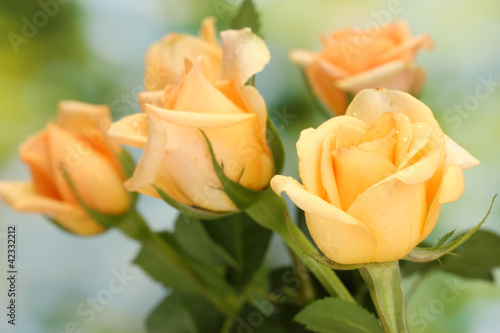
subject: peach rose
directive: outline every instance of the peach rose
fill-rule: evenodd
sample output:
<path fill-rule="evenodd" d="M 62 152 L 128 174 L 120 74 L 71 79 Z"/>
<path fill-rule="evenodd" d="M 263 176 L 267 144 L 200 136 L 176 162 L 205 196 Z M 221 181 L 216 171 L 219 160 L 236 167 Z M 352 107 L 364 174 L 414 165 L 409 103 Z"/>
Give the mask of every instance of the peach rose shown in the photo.
<path fill-rule="evenodd" d="M 19 150 L 22 161 L 28 164 L 33 180 L 22 182 L 0 182 L 0 197 L 16 211 L 41 213 L 47 215 L 65 229 L 77 234 L 90 235 L 104 231 L 103 227 L 91 218 L 79 204 L 62 172 L 62 167 L 66 170 L 83 201 L 93 210 L 105 214 L 119 215 L 128 211 L 131 201 L 130 196 L 123 186 L 124 175 L 119 161 L 115 154 L 120 148 L 111 141 L 105 132 L 111 122 L 110 112 L 107 106 L 94 105 L 73 101 L 61 101 L 59 105 L 58 117 L 56 123 L 49 123 L 44 130 L 32 136 L 22 144 Z"/>
<path fill-rule="evenodd" d="M 406 22 L 400 21 L 380 26 L 375 30 L 369 30 L 345 29 L 334 32 L 329 36 L 323 36 L 324 49 L 318 53 L 302 50 L 291 51 L 291 61 L 301 65 L 306 66 L 305 73 L 313 92 L 333 114 L 344 114 L 348 103 L 348 94 L 354 95 L 364 89 L 371 88 L 382 88 L 400 90 L 417 96 L 425 81 L 426 73 L 424 69 L 415 65 L 414 59 L 419 49 L 428 50 L 434 47 L 431 38 L 425 34 L 413 38 Z"/>
<path fill-rule="evenodd" d="M 276 176 L 271 181 L 272 187 L 277 194 L 285 192 L 296 205 L 305 211 L 308 228 L 319 249 L 330 259 L 343 264 L 349 264 L 392 261 L 402 258 L 429 235 L 437 222 L 442 204 L 457 200 L 464 189 L 463 170 L 480 164 L 477 160 L 444 134 L 429 108 L 407 93 L 382 89 L 362 91 L 354 98 L 345 115 L 330 119 L 317 128 L 302 131 L 297 147 L 301 185 L 290 177 Z"/>
<path fill-rule="evenodd" d="M 125 183 L 127 189 L 155 197 L 159 196 L 152 183 L 178 202 L 217 212 L 236 211 L 236 207 L 226 194 L 215 172 L 207 144 L 200 130 L 204 131 L 212 144 L 217 160 L 229 178 L 249 189 L 259 190 L 267 187 L 274 171 L 272 156 L 266 140 L 266 130 L 267 112 L 264 100 L 254 87 L 245 84 L 251 76 L 262 70 L 271 57 L 264 41 L 247 29 L 229 30 L 221 32 L 222 48 L 222 59 L 221 68 L 215 67 L 202 55 L 193 63 L 186 58 L 182 83 L 168 85 L 161 91 L 139 93 L 139 99 L 144 112 L 128 116 L 112 124 L 109 134 L 117 141 L 144 150 L 133 177 Z"/>
<path fill-rule="evenodd" d="M 187 34 L 172 33 L 166 36 L 160 41 L 153 44 L 148 50 L 145 57 L 146 66 L 145 75 L 145 90 L 150 91 L 159 90 L 170 84 L 179 85 L 183 79 L 185 58 L 194 63 L 199 56 L 203 56 L 210 64 L 216 72 L 220 72 L 222 57 L 222 50 L 217 41 L 216 37 L 215 18 L 210 17 L 203 20 L 198 37 Z"/>

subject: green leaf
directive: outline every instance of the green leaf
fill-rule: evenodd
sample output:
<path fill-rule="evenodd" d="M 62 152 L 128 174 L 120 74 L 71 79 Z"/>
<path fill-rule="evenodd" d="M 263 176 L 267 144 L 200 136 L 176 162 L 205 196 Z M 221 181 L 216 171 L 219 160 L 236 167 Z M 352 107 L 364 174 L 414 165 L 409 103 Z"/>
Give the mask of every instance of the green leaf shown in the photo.
<path fill-rule="evenodd" d="M 179 211 L 182 214 L 186 215 L 195 219 L 202 219 L 207 220 L 216 219 L 233 214 L 234 213 L 220 213 L 209 211 L 204 209 L 191 206 L 182 203 L 176 200 L 171 197 L 158 187 L 154 185 L 152 185 L 156 190 L 162 199 L 168 204 Z"/>
<path fill-rule="evenodd" d="M 212 145 L 203 130 L 200 130 L 205 139 L 208 146 L 214 168 L 219 179 L 222 184 L 224 192 L 226 193 L 231 200 L 240 210 L 244 210 L 255 203 L 260 198 L 264 191 L 257 191 L 245 188 L 244 186 L 229 179 L 225 174 L 222 167 L 218 164 Z"/>
<path fill-rule="evenodd" d="M 310 330 L 319 333 L 383 333 L 383 331 L 374 315 L 357 305 L 337 298 L 326 298 L 315 302 L 305 308 L 296 316 L 294 320 L 304 325 Z"/>
<path fill-rule="evenodd" d="M 175 237 L 166 231 L 160 234 L 155 234 L 150 238 L 143 241 L 142 247 L 134 262 L 138 265 L 155 280 L 159 282 L 166 287 L 170 287 L 181 292 L 202 296 L 208 299 L 224 313 L 231 314 L 235 311 L 234 304 L 236 302 L 234 289 L 225 281 L 223 272 L 220 268 L 197 261 L 186 255 L 175 241 Z"/>
<path fill-rule="evenodd" d="M 442 245 L 446 240 L 450 238 L 453 232 L 449 233 L 442 237 L 436 246 L 429 248 L 424 248 L 416 247 L 403 259 L 405 260 L 417 262 L 425 262 L 435 260 L 447 254 L 451 254 L 453 250 L 454 250 L 467 241 L 474 233 L 478 231 L 481 226 L 486 220 L 490 213 L 497 195 L 495 195 L 492 200 L 489 209 L 487 213 L 481 222 L 475 227 L 465 234 L 461 236 L 454 241 L 445 245 Z"/>
<path fill-rule="evenodd" d="M 222 320 L 222 316 L 215 310 L 213 306 L 204 299 L 199 297 L 174 292 L 163 300 L 153 311 L 148 318 L 146 324 L 148 333 L 169 333 L 173 332 L 180 333 L 193 333 L 216 332 L 220 331 Z"/>
<path fill-rule="evenodd" d="M 228 265 L 236 269 L 241 269 L 241 265 L 235 257 L 228 253 L 226 249 L 215 241 L 207 230 L 205 223 L 201 220 L 192 218 L 186 215 L 180 214 L 175 223 L 175 237 L 177 244 L 182 247 L 184 251 L 193 257 L 205 263 L 220 266 L 224 266 Z M 228 229 L 226 224 L 219 221 L 210 221 L 214 226 L 218 226 L 221 231 Z M 231 233 L 227 238 L 237 239 L 237 235 Z"/>
<path fill-rule="evenodd" d="M 466 278 L 475 278 L 493 281 L 492 269 L 500 266 L 500 237 L 492 232 L 480 230 L 475 234 L 464 244 L 456 250 L 457 256 L 449 256 L 444 258 L 443 263 L 443 268 L 447 271 Z"/>
<path fill-rule="evenodd" d="M 259 15 L 256 10 L 255 6 L 252 0 L 244 0 L 238 12 L 231 22 L 231 28 L 236 30 L 241 29 L 247 27 L 251 28 L 252 32 L 260 36 L 261 36 L 260 31 L 260 22 Z"/>
<path fill-rule="evenodd" d="M 204 263 L 210 263 L 227 267 L 227 276 L 232 285 L 241 290 L 245 287 L 261 264 L 266 253 L 272 233 L 271 231 L 260 226 L 244 213 L 240 213 L 216 220 L 202 221 L 185 217 L 177 220 L 175 236 L 178 243 L 185 251 Z"/>
<path fill-rule="evenodd" d="M 279 174 L 282 172 L 284 164 L 285 158 L 285 150 L 278 131 L 268 115 L 266 126 L 267 126 L 266 135 L 266 140 L 271 150 L 273 156 L 274 164 L 274 173 Z"/>

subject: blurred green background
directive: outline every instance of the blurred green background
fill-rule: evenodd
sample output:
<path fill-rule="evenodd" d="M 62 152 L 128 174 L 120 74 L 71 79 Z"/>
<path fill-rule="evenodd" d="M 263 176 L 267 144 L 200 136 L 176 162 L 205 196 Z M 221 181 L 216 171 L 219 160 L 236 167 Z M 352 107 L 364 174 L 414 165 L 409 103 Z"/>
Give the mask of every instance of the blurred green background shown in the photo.
<path fill-rule="evenodd" d="M 466 172 L 466 191 L 459 200 L 444 207 L 437 228 L 431 236 L 433 240 L 452 229 L 465 230 L 482 219 L 494 194 L 500 191 L 500 2 L 463 0 L 417 1 L 403 0 L 397 1 L 255 0 L 261 16 L 262 32 L 271 52 L 272 61 L 257 78 L 257 84 L 285 139 L 288 151 L 286 173 L 296 174 L 295 143 L 301 130 L 321 122 L 299 72 L 288 60 L 289 50 L 296 48 L 320 49 L 320 34 L 348 26 L 362 28 L 372 21 L 404 19 L 408 22 L 414 34 L 428 33 L 433 37 L 437 49 L 419 55 L 417 62 L 428 70 L 428 80 L 420 99 L 432 108 L 446 133 L 480 160 L 482 165 Z M 143 55 L 150 44 L 173 30 L 196 33 L 201 18 L 211 15 L 218 17 L 218 28 L 225 29 L 240 0 L 154 0 L 142 1 L 52 0 L 32 1 L 21 0 L 0 2 L 0 179 L 27 179 L 28 171 L 18 160 L 16 148 L 30 134 L 42 128 L 55 114 L 57 102 L 63 99 L 75 99 L 98 104 L 110 104 L 116 119 L 139 110 L 135 94 L 142 89 Z M 16 214 L 2 203 L 0 207 L 0 242 L 8 224 L 17 224 L 19 229 L 19 267 L 18 326 L 8 328 L 2 315 L 1 332 L 64 332 L 68 323 L 75 322 L 82 332 L 144 332 L 143 320 L 166 292 L 129 263 L 138 247 L 114 231 L 89 239 L 75 237 L 61 232 L 38 216 Z M 500 325 L 500 274 L 496 273 L 494 282 L 456 280 L 452 275 L 433 273 L 424 277 L 408 303 L 408 320 L 411 332 L 497 332 Z M 96 309 L 93 318 L 78 314 L 78 308 L 105 288 L 115 272 L 124 268 L 134 279 L 103 308 Z M 159 201 L 142 197 L 140 207 L 156 229 L 171 228 L 174 211 Z M 488 96 L 465 108 L 462 116 L 453 112 L 455 106 L 470 103 L 484 80 L 492 82 Z M 450 283 L 465 283 L 451 303 L 438 302 L 444 289 L 450 288 Z M 267 259 L 270 264 L 286 261 L 282 247 L 276 240 Z M 497 204 L 484 228 L 500 233 L 500 209 Z M 5 282 L 2 277 L 0 284 L 2 309 L 5 297 Z M 398 13 L 389 13 L 390 3 L 397 3 Z M 275 116 L 285 112 L 290 116 L 286 119 Z M 5 265 L 3 255 L 0 264 Z"/>

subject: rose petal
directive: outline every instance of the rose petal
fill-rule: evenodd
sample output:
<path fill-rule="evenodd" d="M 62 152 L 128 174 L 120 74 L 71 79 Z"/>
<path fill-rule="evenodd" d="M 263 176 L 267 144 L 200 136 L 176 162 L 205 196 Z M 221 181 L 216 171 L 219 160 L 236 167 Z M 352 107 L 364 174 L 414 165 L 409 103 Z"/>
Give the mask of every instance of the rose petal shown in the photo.
<path fill-rule="evenodd" d="M 147 112 L 153 114 L 163 120 L 175 125 L 192 128 L 218 128 L 232 126 L 242 122 L 255 119 L 255 115 L 246 113 L 229 113 L 231 114 L 219 113 L 212 114 L 189 112 L 173 110 L 168 110 L 156 107 L 152 105 L 147 105 L 146 108 Z"/>
<path fill-rule="evenodd" d="M 290 177 L 276 176 L 271 181 L 271 185 L 274 191 L 280 195 L 284 191 L 295 204 L 306 212 L 306 219 L 309 230 L 316 243 L 322 252 L 331 259 L 339 263 L 348 264 L 367 262 L 371 261 L 371 258 L 376 246 L 375 240 L 366 227 L 361 223 L 341 210 L 307 191 L 298 183 Z M 346 252 L 346 248 L 353 249 Z"/>
<path fill-rule="evenodd" d="M 363 193 L 347 210 L 348 214 L 363 222 L 373 234 L 377 242 L 377 247 L 374 253 L 373 261 L 378 262 L 392 261 L 402 258 L 416 246 L 420 239 L 420 233 L 426 217 L 426 207 L 425 188 L 424 184 L 408 185 L 401 182 L 395 178 L 372 187 Z"/>
<path fill-rule="evenodd" d="M 135 191 L 151 184 L 153 184 L 157 176 L 165 154 L 165 149 L 167 142 L 166 124 L 163 121 L 159 119 L 155 113 L 149 112 L 148 114 L 149 132 L 146 144 L 140 160 L 135 169 L 133 176 L 125 183 L 125 187 L 130 191 Z"/>
<path fill-rule="evenodd" d="M 362 90 L 375 87 L 380 88 L 400 90 L 400 91 L 409 92 L 412 86 L 417 68 L 413 63 L 404 61 L 392 61 L 362 72 L 359 74 L 341 79 L 336 82 L 336 86 L 343 90 L 356 94 Z"/>
<path fill-rule="evenodd" d="M 36 134 L 27 139 L 19 148 L 19 153 L 22 161 L 29 165 L 35 188 L 37 192 L 44 196 L 60 200 L 61 198 L 57 187 L 55 183 L 52 170 L 51 159 L 47 134 L 45 131 Z"/>
<path fill-rule="evenodd" d="M 390 175 L 396 172 L 396 169 L 390 161 L 380 155 L 362 150 L 356 147 L 335 149 L 332 154 L 333 158 L 336 182 L 343 210 L 346 211 L 357 198 L 369 188 Z"/>
<path fill-rule="evenodd" d="M 108 135 L 114 139 L 118 143 L 142 149 L 146 146 L 147 139 L 149 131 L 149 122 L 147 114 L 143 113 L 137 113 L 125 117 L 113 123 L 112 124 L 109 130 Z"/>
<path fill-rule="evenodd" d="M 150 104 L 155 106 L 162 107 L 164 103 L 164 90 L 159 90 L 155 91 L 149 91 L 139 92 L 137 95 L 140 106 L 141 111 L 146 114 L 146 110 L 145 108 L 146 104 Z"/>
<path fill-rule="evenodd" d="M 442 204 L 457 200 L 463 192 L 464 188 L 464 177 L 462 169 L 458 166 L 452 165 L 447 168 L 444 174 L 438 190 L 432 202 L 429 207 L 427 215 L 427 220 L 422 231 L 420 241 L 423 241 L 433 230 L 437 222 Z"/>
<path fill-rule="evenodd" d="M 125 190 L 122 185 L 123 180 L 122 175 L 115 170 L 114 166 L 107 158 L 85 142 L 79 139 L 68 132 L 61 129 L 57 126 L 53 124 L 48 124 L 47 129 L 49 148 L 51 152 L 51 160 L 53 168 L 54 179 L 59 191 L 64 201 L 77 205 L 79 204 L 74 195 L 72 190 L 62 172 L 61 167 L 67 172 L 82 200 L 92 209 L 105 214 L 121 214 L 128 210 L 130 203 L 130 196 Z"/>
<path fill-rule="evenodd" d="M 396 115 L 398 113 L 403 113 L 409 118 L 412 123 L 419 122 L 423 122 L 435 127 L 440 127 L 433 115 L 431 110 L 423 103 L 409 94 L 400 91 L 381 89 L 366 89 L 357 94 L 346 111 L 346 115 L 352 116 L 362 120 L 370 126 L 381 114 L 388 112 L 392 112 Z"/>
<path fill-rule="evenodd" d="M 323 143 L 327 136 L 331 134 L 336 135 L 339 128 L 344 125 L 349 125 L 358 126 L 365 129 L 367 128 L 366 124 L 359 120 L 352 117 L 339 116 L 339 117 L 332 118 L 325 122 L 316 129 L 310 128 L 302 131 L 296 146 L 299 166 L 299 173 L 305 188 L 310 192 L 318 196 L 322 197 L 325 192 L 322 183 L 320 175 L 321 163 L 321 157 L 323 149 Z"/>
<path fill-rule="evenodd" d="M 201 62 L 197 61 L 186 77 L 178 93 L 174 109 L 178 110 L 194 112 L 199 115 L 203 113 L 209 113 L 213 114 L 218 113 L 222 113 L 226 114 L 231 113 L 244 113 L 244 111 L 239 108 L 212 84 L 206 77 L 203 71 Z"/>
<path fill-rule="evenodd" d="M 476 166 L 480 164 L 480 162 L 463 148 L 454 141 L 449 137 L 445 135 L 445 153 L 446 151 L 445 164 L 448 165 L 454 165 L 458 166 L 463 169 L 468 169 Z"/>
<path fill-rule="evenodd" d="M 402 113 L 398 113 L 395 117 L 396 126 L 398 134 L 397 135 L 397 142 L 394 153 L 395 154 L 394 163 L 397 168 L 399 167 L 406 157 L 410 147 L 413 143 L 413 138 L 414 136 L 413 131 L 413 127 L 410 121 L 407 116 Z"/>
<path fill-rule="evenodd" d="M 220 33 L 221 37 L 223 53 L 222 64 L 222 79 L 228 78 L 232 80 L 236 86 L 242 86 L 255 74 L 263 70 L 264 66 L 270 61 L 270 53 L 264 41 L 252 32 L 250 28 L 245 28 L 240 30 L 227 30 Z"/>
<path fill-rule="evenodd" d="M 348 103 L 346 93 L 334 85 L 331 77 L 325 72 L 323 68 L 316 63 L 311 63 L 306 69 L 305 73 L 309 84 L 314 95 L 319 97 L 322 103 L 334 114 L 340 115 L 344 114 Z"/>
<path fill-rule="evenodd" d="M 199 34 L 200 38 L 212 45 L 217 47 L 219 46 L 217 41 L 216 34 L 217 30 L 216 29 L 215 24 L 217 20 L 215 17 L 208 17 L 204 19 L 203 18 Z"/>
<path fill-rule="evenodd" d="M 333 134 L 330 134 L 323 142 L 323 147 L 321 157 L 321 178 L 322 184 L 327 194 L 328 199 L 327 201 L 337 207 L 342 208 L 337 187 L 336 182 L 334 171 L 334 167 L 333 163 L 332 152 L 334 148 L 335 143 Z"/>
<path fill-rule="evenodd" d="M 177 85 L 181 83 L 184 75 L 184 62 L 187 57 L 191 62 L 195 62 L 200 56 L 208 61 L 216 74 L 220 71 L 222 55 L 220 47 L 211 44 L 199 38 L 186 34 L 169 34 L 159 42 L 152 44 L 146 53 L 145 60 L 146 63 L 144 84 L 147 91 L 161 90 L 166 86 L 170 84 Z"/>
<path fill-rule="evenodd" d="M 0 198 L 3 200 L 15 210 L 19 212 L 28 213 L 40 213 L 52 217 L 66 229 L 78 234 L 85 235 L 93 235 L 103 231 L 105 229 L 85 214 L 81 208 L 56 200 L 40 195 L 35 190 L 33 183 L 29 182 L 0 182 Z"/>
<path fill-rule="evenodd" d="M 252 86 L 247 85 L 240 88 L 240 95 L 246 107 L 247 112 L 251 113 L 256 115 L 259 126 L 261 138 L 263 142 L 267 145 L 266 139 L 266 135 L 267 121 L 268 116 L 266 104 L 264 99 L 256 88 Z"/>

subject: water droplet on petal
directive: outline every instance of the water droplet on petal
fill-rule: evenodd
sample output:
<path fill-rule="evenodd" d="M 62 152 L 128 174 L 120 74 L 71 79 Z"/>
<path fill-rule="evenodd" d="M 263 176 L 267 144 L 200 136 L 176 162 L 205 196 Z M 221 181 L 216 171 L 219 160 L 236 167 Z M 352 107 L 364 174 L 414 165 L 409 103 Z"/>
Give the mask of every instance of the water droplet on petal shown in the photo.
<path fill-rule="evenodd" d="M 423 125 L 422 124 L 418 124 L 417 127 L 418 129 L 419 127 L 419 129 L 423 127 Z"/>
<path fill-rule="evenodd" d="M 407 143 L 409 139 L 408 136 L 404 136 L 402 139 L 402 141 L 406 143 L 406 141 Z"/>
<path fill-rule="evenodd" d="M 137 129 L 139 125 L 137 121 L 135 120 L 134 120 L 131 125 L 133 127 L 131 128 Z"/>
<path fill-rule="evenodd" d="M 359 116 L 358 115 L 358 113 L 357 112 L 353 112 L 352 116 L 353 115 L 355 117 Z"/>

